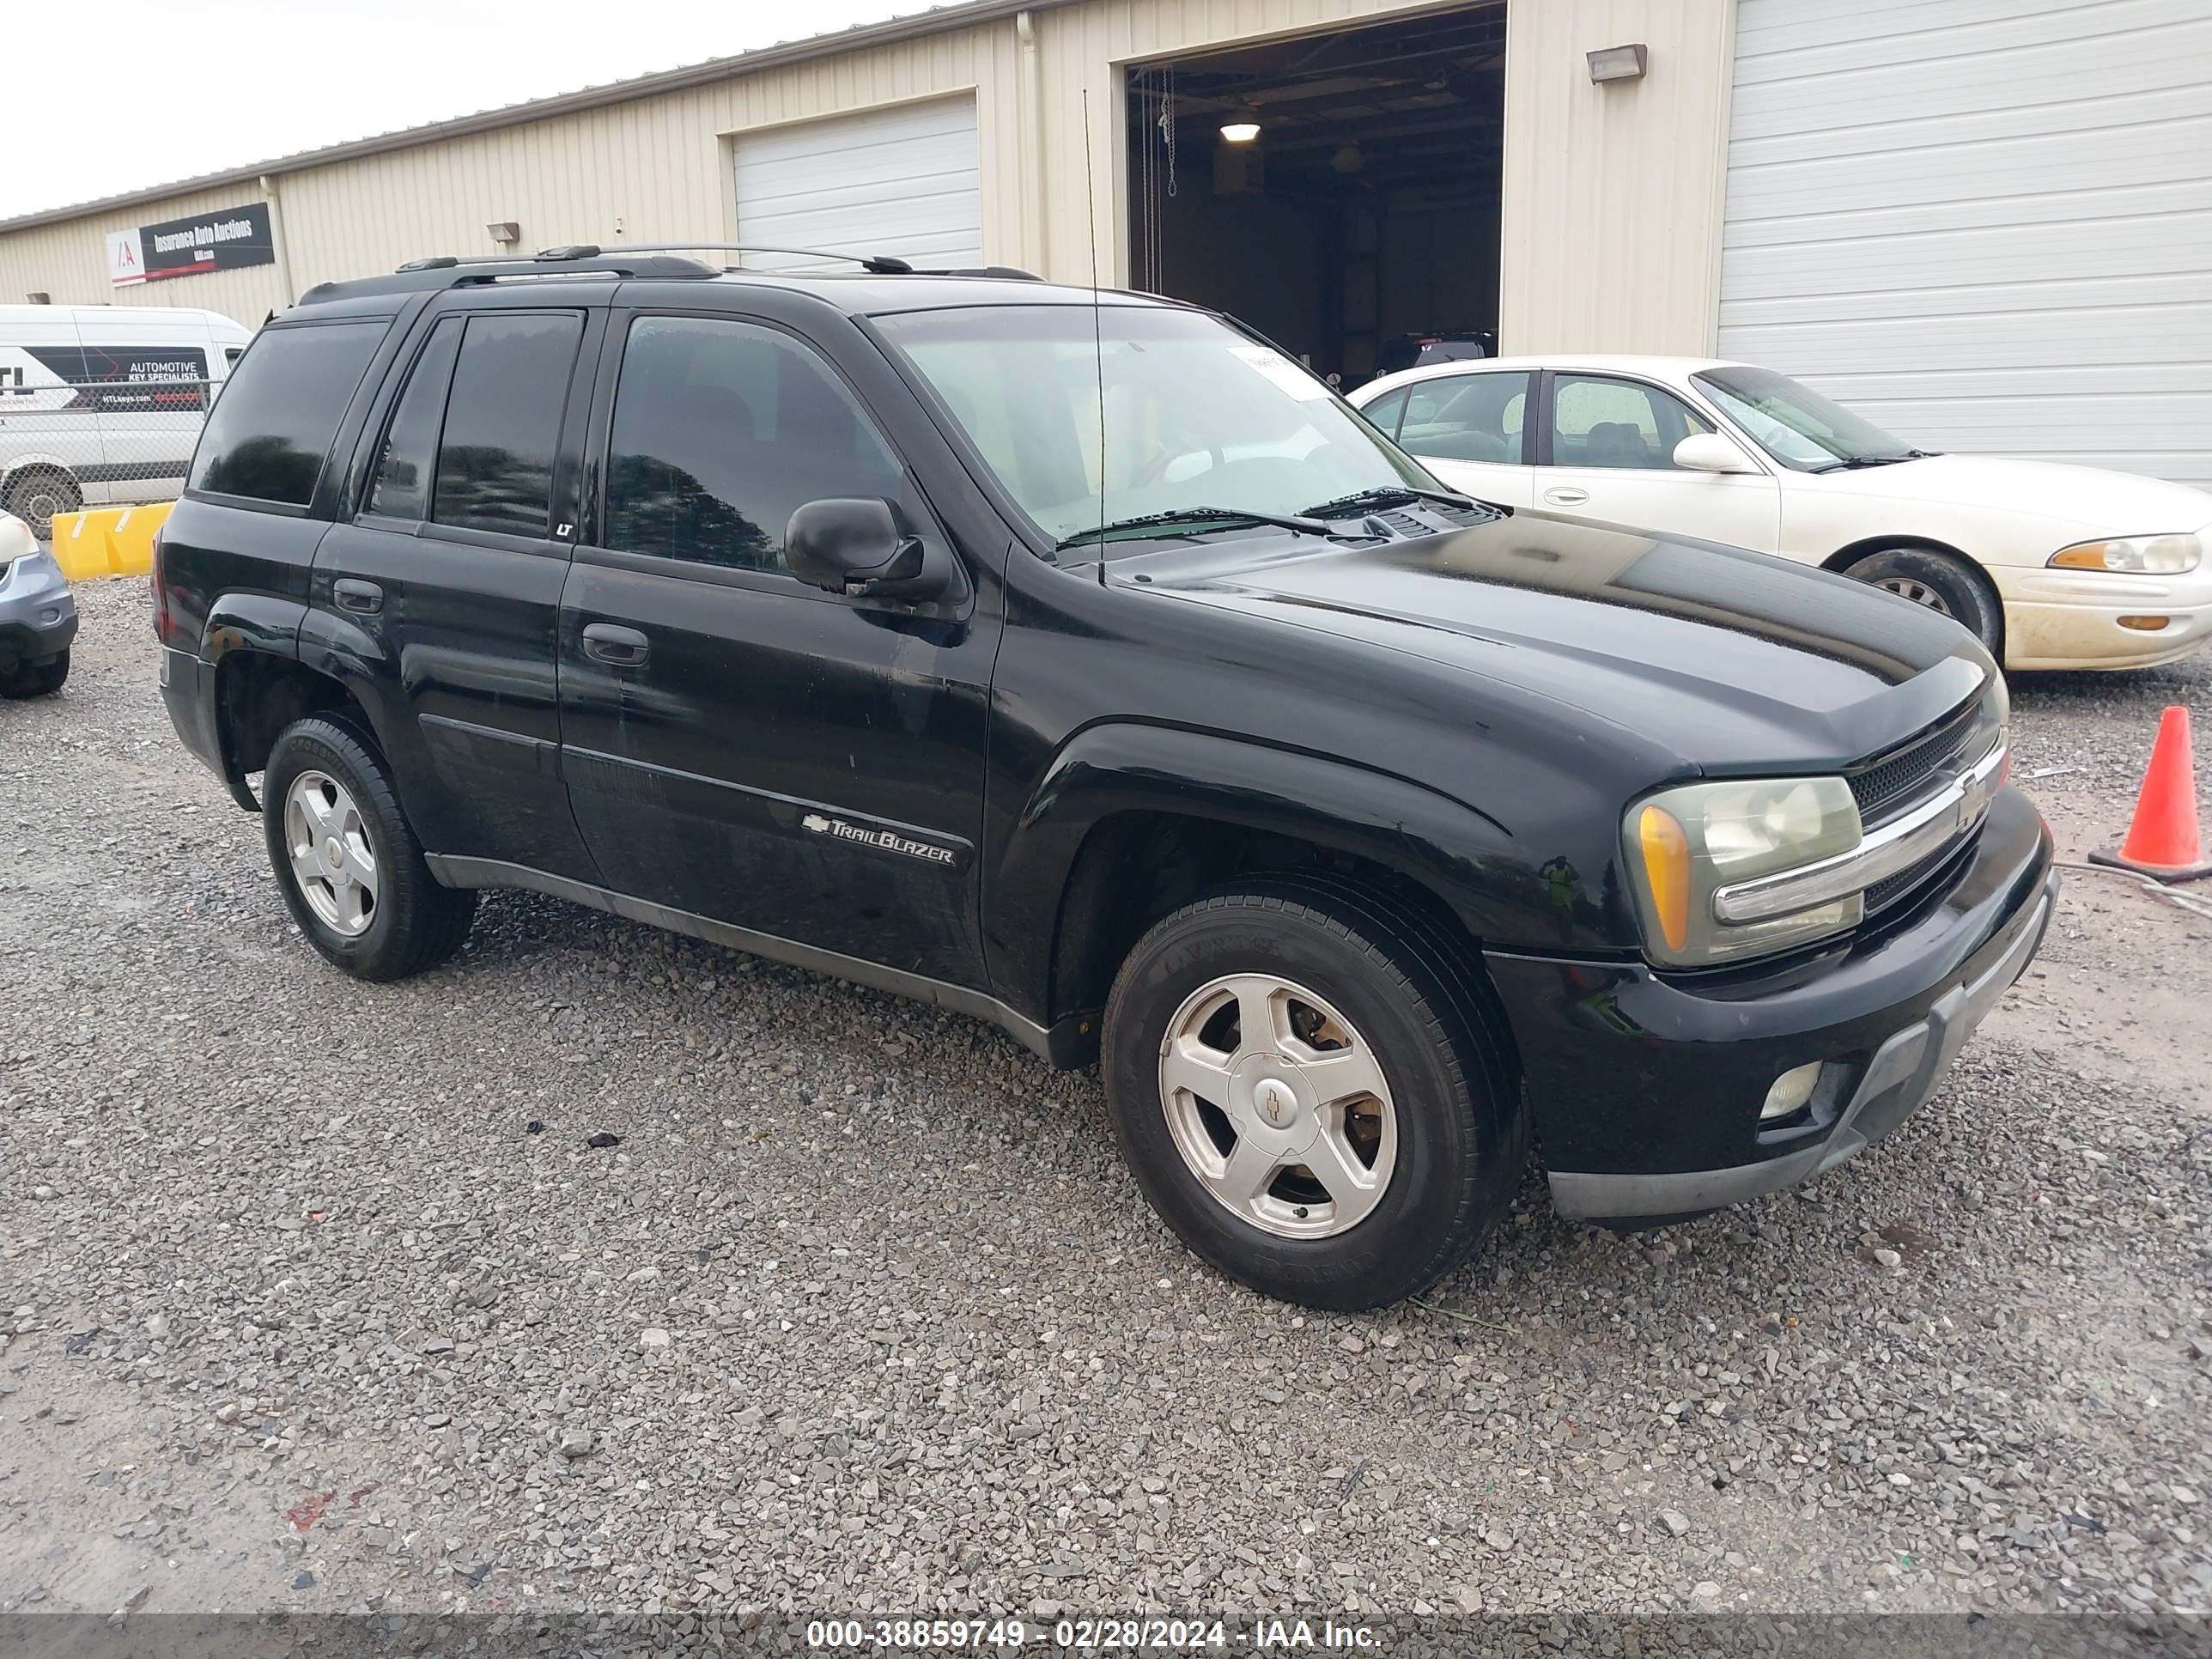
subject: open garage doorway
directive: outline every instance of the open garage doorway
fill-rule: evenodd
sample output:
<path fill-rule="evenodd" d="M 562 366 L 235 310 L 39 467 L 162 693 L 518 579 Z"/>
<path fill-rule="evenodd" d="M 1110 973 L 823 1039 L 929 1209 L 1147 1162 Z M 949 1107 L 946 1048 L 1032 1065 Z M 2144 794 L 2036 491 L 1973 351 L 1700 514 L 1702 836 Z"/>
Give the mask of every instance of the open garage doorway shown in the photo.
<path fill-rule="evenodd" d="M 1228 311 L 1349 389 L 1376 374 L 1441 356 L 1496 353 L 1505 21 L 1504 0 L 1132 65 L 1127 75 L 1132 285 Z"/>

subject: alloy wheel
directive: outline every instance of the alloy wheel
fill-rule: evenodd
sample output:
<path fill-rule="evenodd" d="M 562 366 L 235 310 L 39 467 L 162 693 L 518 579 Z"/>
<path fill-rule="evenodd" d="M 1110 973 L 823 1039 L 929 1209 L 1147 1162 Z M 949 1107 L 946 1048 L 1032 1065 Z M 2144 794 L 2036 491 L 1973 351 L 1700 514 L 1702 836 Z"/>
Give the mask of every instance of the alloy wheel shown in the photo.
<path fill-rule="evenodd" d="M 1218 977 L 1191 993 L 1169 1022 L 1159 1059 L 1159 1097 L 1172 1137 L 1189 1170 L 1213 1198 L 1247 1223 L 1280 1237 L 1323 1239 L 1350 1231 L 1372 1212 L 1392 1180 L 1399 1140 L 1397 1115 L 1378 1058 L 1361 1034 L 1329 1003 L 1305 987 L 1269 973 Z"/>
<path fill-rule="evenodd" d="M 1880 579 L 1875 585 L 1883 590 L 1898 595 L 1948 617 L 1953 614 L 1950 607 L 1937 591 L 1927 584 L 1908 577 L 1893 576 Z"/>
<path fill-rule="evenodd" d="M 342 936 L 351 938 L 365 933 L 374 920 L 379 887 L 377 864 L 361 811 L 346 787 L 324 772 L 307 769 L 295 779 L 287 793 L 284 807 L 285 839 L 294 875 L 304 898 L 319 920 Z"/>

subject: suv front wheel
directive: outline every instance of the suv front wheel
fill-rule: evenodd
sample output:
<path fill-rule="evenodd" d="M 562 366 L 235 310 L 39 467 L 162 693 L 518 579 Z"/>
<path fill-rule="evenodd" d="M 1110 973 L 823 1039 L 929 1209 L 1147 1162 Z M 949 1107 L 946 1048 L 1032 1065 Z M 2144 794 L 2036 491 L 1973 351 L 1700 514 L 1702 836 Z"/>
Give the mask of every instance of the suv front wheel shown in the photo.
<path fill-rule="evenodd" d="M 431 876 L 415 835 L 401 811 L 387 765 L 350 720 L 318 714 L 296 721 L 278 736 L 263 777 L 263 816 L 269 854 L 289 908 L 310 942 L 329 961 L 358 979 L 383 981 L 410 976 L 450 957 L 465 939 L 476 907 L 476 892 L 446 889 Z"/>
<path fill-rule="evenodd" d="M 1111 1116 L 1125 1155 L 1150 1202 L 1196 1253 L 1261 1292 L 1304 1305 L 1352 1310 L 1415 1295 L 1465 1260 L 1510 1206 L 1526 1159 L 1528 1129 L 1519 1090 L 1462 957 L 1425 918 L 1359 889 L 1324 879 L 1248 883 L 1172 913 L 1141 938 L 1120 971 L 1107 1008 L 1103 1054 Z"/>

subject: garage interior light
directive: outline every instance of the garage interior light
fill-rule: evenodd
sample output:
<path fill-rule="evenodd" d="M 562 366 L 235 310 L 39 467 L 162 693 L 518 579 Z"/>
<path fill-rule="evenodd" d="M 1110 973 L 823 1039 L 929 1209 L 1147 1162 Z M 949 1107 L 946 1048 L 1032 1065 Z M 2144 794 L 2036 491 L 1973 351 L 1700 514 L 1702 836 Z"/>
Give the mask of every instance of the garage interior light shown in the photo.
<path fill-rule="evenodd" d="M 1640 78 L 1646 74 L 1648 64 L 1647 46 L 1642 42 L 1588 52 L 1586 58 L 1589 78 L 1593 83 Z"/>
<path fill-rule="evenodd" d="M 1239 119 L 1224 124 L 1218 129 L 1221 138 L 1231 143 L 1247 143 L 1255 140 L 1261 131 L 1261 125 L 1255 120 Z"/>

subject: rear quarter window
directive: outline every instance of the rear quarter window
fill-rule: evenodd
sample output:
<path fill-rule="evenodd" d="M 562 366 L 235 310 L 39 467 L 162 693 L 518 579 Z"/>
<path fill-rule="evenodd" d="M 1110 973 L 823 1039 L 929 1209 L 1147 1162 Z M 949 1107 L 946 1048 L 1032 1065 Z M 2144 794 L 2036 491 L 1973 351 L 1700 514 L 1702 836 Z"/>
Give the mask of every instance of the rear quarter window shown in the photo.
<path fill-rule="evenodd" d="M 307 505 L 341 419 L 388 324 L 381 319 L 270 329 L 259 336 L 237 365 L 205 423 L 189 480 L 189 489 L 289 506 Z"/>

